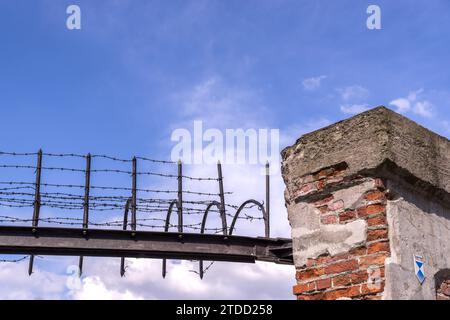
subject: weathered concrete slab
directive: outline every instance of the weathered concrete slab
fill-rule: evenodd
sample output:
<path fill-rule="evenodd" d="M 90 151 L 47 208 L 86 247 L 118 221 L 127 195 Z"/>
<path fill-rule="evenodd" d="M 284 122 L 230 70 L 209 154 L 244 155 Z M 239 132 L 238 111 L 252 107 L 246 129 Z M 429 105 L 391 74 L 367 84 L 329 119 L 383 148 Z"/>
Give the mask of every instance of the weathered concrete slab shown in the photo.
<path fill-rule="evenodd" d="M 385 170 L 389 171 L 390 178 L 393 171 L 404 180 L 425 190 L 433 192 L 444 198 L 449 198 L 450 190 L 450 141 L 445 138 L 386 108 L 381 106 L 314 132 L 302 136 L 294 145 L 283 150 L 282 155 L 283 159 L 282 172 L 289 192 L 295 179 L 341 162 L 347 163 L 349 168 L 348 174 L 358 174 L 377 171 L 377 176 L 386 176 Z"/>

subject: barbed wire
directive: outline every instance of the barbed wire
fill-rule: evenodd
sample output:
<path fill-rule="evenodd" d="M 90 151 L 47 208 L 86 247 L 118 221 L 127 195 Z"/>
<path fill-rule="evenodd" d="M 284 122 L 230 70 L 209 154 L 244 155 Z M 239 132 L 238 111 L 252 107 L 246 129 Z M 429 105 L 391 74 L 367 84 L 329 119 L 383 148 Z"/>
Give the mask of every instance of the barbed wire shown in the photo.
<path fill-rule="evenodd" d="M 168 173 L 153 169 L 139 171 L 135 170 L 127 170 L 109 163 L 109 167 L 98 167 L 91 169 L 73 167 L 65 162 L 63 166 L 42 166 L 38 160 L 38 166 L 20 163 L 0 163 L 0 169 L 31 169 L 40 175 L 40 171 L 72 172 L 85 174 L 96 173 L 124 174 L 132 176 L 153 176 L 172 179 L 181 179 L 204 182 L 209 181 L 219 181 L 221 192 L 217 193 L 207 191 L 193 190 L 145 188 L 99 185 L 62 184 L 58 183 L 41 182 L 36 178 L 39 183 L 23 181 L 0 181 L 0 207 L 19 208 L 32 208 L 37 206 L 53 209 L 45 212 L 45 216 L 31 218 L 8 215 L 0 215 L 0 224 L 32 224 L 39 222 L 44 225 L 57 225 L 73 227 L 82 227 L 87 223 L 89 227 L 108 228 L 124 228 L 124 219 L 117 218 L 124 214 L 126 208 L 136 211 L 137 216 L 125 222 L 125 227 L 139 228 L 143 231 L 150 230 L 164 231 L 174 229 L 179 230 L 179 224 L 167 221 L 169 207 L 175 202 L 177 206 L 172 208 L 174 216 L 180 208 L 187 218 L 181 227 L 189 232 L 201 232 L 219 234 L 224 232 L 223 227 L 205 227 L 202 222 L 198 222 L 197 216 L 204 216 L 207 206 L 210 213 L 215 213 L 214 218 L 218 220 L 223 213 L 228 218 L 252 221 L 265 219 L 258 214 L 257 216 L 242 211 L 237 218 L 231 211 L 238 210 L 240 206 L 223 202 L 223 196 L 233 194 L 233 192 L 223 192 L 222 176 L 216 177 L 203 177 Z M 177 164 L 177 162 L 140 157 L 125 159 L 103 154 L 91 154 L 90 157 L 129 164 L 136 160 L 160 164 Z M 41 156 L 60 158 L 75 158 L 86 159 L 88 155 L 72 153 L 44 153 L 38 152 L 28 153 L 0 152 L 0 156 Z M 89 215 L 88 219 L 75 216 L 87 209 L 95 214 Z M 257 208 L 261 212 L 261 206 L 252 203 L 245 205 L 246 210 Z M 96 190 L 105 191 L 105 194 L 97 195 L 90 194 L 85 191 Z M 0 260 L 0 262 L 19 262 L 27 258 L 27 256 L 13 260 Z M 131 208 L 126 205 L 133 194 L 135 198 Z M 214 265 L 213 261 L 203 270 L 204 274 Z M 210 206 L 213 200 L 220 204 L 218 208 Z M 62 210 L 64 214 L 58 214 L 58 210 Z M 182 201 L 180 194 L 186 196 Z M 177 201 L 182 202 L 179 208 Z M 114 211 L 118 214 L 111 217 Z M 50 188 L 45 191 L 41 188 Z M 229 226 L 226 231 L 231 231 Z M 218 200 L 222 199 L 222 205 Z"/>
<path fill-rule="evenodd" d="M 178 175 L 161 173 L 157 172 L 147 171 L 137 171 L 135 175 L 142 175 L 155 176 L 167 178 L 174 178 L 178 179 L 179 177 Z M 39 168 L 43 170 L 55 171 L 78 172 L 83 173 L 87 172 L 83 169 L 76 168 L 58 167 L 49 167 L 43 166 Z M 93 169 L 89 171 L 92 173 L 118 173 L 132 175 L 133 173 L 132 171 L 116 169 L 111 169 Z M 38 167 L 30 165 L 21 165 L 1 164 L 0 168 L 4 168 L 25 169 L 30 169 L 37 170 Z M 184 179 L 199 181 L 218 181 L 218 178 L 206 177 L 197 177 L 182 175 L 181 177 Z"/>
<path fill-rule="evenodd" d="M 203 269 L 203 274 L 205 275 L 212 266 L 214 265 L 215 261 L 211 261 L 207 267 Z M 196 270 L 192 269 L 188 271 L 194 273 L 200 276 L 200 272 Z M 192 260 L 191 260 L 191 262 L 196 262 Z"/>
<path fill-rule="evenodd" d="M 10 190 L 17 189 L 26 188 L 30 188 L 34 190 L 35 186 L 35 182 L 26 182 L 4 181 L 0 181 L 0 184 L 9 185 L 27 185 L 27 187 L 14 187 Z M 84 185 L 66 184 L 61 184 L 41 183 L 40 185 L 45 187 L 68 188 L 77 188 L 84 189 L 85 187 Z M 94 185 L 89 187 L 92 189 L 106 190 L 123 191 L 132 191 L 133 189 L 129 187 L 124 187 L 102 186 L 96 186 Z M 153 193 L 159 193 L 176 194 L 179 192 L 176 190 L 168 190 L 150 189 L 136 188 L 136 192 Z M 183 190 L 182 193 L 185 194 L 197 195 L 212 196 L 219 196 L 221 193 L 214 193 L 197 191 Z M 224 195 L 230 195 L 234 193 L 230 191 L 228 192 L 224 192 Z M 8 190 L 8 188 L 3 188 L 2 190 Z"/>
<path fill-rule="evenodd" d="M 53 153 L 43 152 L 42 155 L 52 157 L 70 157 L 85 158 L 88 156 L 83 154 L 67 153 Z M 132 162 L 132 159 L 123 159 L 103 154 L 91 154 L 91 158 L 102 158 L 120 162 Z M 151 162 L 155 163 L 168 164 L 176 164 L 177 162 L 165 160 L 155 159 L 139 156 L 134 157 L 139 160 Z M 34 156 L 38 155 L 38 152 L 16 153 L 18 152 L 6 152 L 0 151 L 0 155 L 13 156 Z"/>
<path fill-rule="evenodd" d="M 82 210 L 86 206 L 84 195 L 60 192 L 44 192 L 40 194 L 40 206 L 47 207 L 58 209 L 73 210 Z M 106 211 L 124 209 L 126 201 L 131 197 L 116 194 L 115 196 L 88 196 L 88 208 L 95 211 Z M 0 206 L 15 207 L 32 207 L 35 203 L 34 196 L 36 195 L 28 192 L 0 191 Z M 177 200 L 172 198 L 162 199 L 164 198 L 138 198 L 136 204 L 136 211 L 146 213 L 160 213 L 167 212 L 170 203 Z M 192 206 L 183 206 L 183 212 L 188 215 L 200 215 L 205 213 L 205 207 L 211 202 L 208 200 L 187 200 L 182 203 Z M 245 212 L 237 219 L 256 220 L 261 220 L 264 218 L 251 215 Z M 239 206 L 226 203 L 225 206 L 236 210 Z M 215 212 L 220 213 L 220 209 L 210 208 L 209 212 Z M 260 208 L 253 204 L 249 204 L 246 209 L 251 209 L 255 207 Z M 226 215 L 232 218 L 235 216 L 225 210 Z M 24 196 L 29 198 L 18 198 L 15 196 Z"/>
<path fill-rule="evenodd" d="M 39 218 L 38 220 L 43 223 L 48 223 L 60 225 L 71 225 L 69 226 L 83 225 L 83 219 L 79 218 L 61 217 L 50 217 L 46 218 Z M 149 218 L 145 219 L 136 219 L 136 226 L 144 227 L 162 230 L 166 228 L 165 222 L 166 223 L 165 219 L 157 218 Z M 89 225 L 99 227 L 123 227 L 123 221 L 119 220 L 109 221 L 99 222 L 89 221 Z M 21 218 L 10 216 L 0 216 L 0 222 L 17 223 L 29 223 L 34 220 L 30 218 Z M 183 228 L 187 229 L 196 230 L 201 230 L 201 222 L 197 223 L 183 224 Z M 209 232 L 219 233 L 223 231 L 223 229 L 218 227 L 214 228 L 208 227 L 203 230 Z M 157 221 L 163 223 L 159 225 L 146 223 L 148 221 Z M 168 223 L 168 228 L 178 228 L 177 224 Z M 132 226 L 134 223 L 128 222 L 125 226 Z"/>
<path fill-rule="evenodd" d="M 16 259 L 0 259 L 0 263 L 17 263 L 22 261 L 28 258 L 28 256 L 23 256 L 23 257 Z"/>
<path fill-rule="evenodd" d="M 37 152 L 31 153 L 24 153 L 8 152 L 4 152 L 0 151 L 0 155 L 17 156 L 34 156 L 38 154 Z"/>

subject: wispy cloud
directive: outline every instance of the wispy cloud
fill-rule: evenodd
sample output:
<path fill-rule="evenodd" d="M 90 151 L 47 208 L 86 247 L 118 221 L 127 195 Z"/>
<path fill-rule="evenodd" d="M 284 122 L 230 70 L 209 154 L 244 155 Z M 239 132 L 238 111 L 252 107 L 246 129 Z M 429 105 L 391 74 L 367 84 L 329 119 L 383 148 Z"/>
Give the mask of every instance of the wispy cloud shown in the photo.
<path fill-rule="evenodd" d="M 302 83 L 304 90 L 311 91 L 313 91 L 319 88 L 321 85 L 322 80 L 326 79 L 327 77 L 326 75 L 322 75 L 320 76 L 308 78 L 303 80 Z"/>
<path fill-rule="evenodd" d="M 393 100 L 389 103 L 390 105 L 396 107 L 397 109 L 396 111 L 400 113 L 405 113 L 411 110 L 411 104 L 409 100 L 405 98 L 399 98 Z"/>
<path fill-rule="evenodd" d="M 433 104 L 429 101 L 424 99 L 420 100 L 419 99 L 424 90 L 420 89 L 418 90 L 410 92 L 407 97 L 401 97 L 393 100 L 388 104 L 396 108 L 396 111 L 404 114 L 410 112 L 426 118 L 432 118 L 434 115 L 433 108 L 434 110 Z"/>
<path fill-rule="evenodd" d="M 268 110 L 263 103 L 261 99 L 252 89 L 241 86 L 236 86 L 229 83 L 219 76 L 214 75 L 180 90 L 172 95 L 170 102 L 177 111 L 182 113 L 180 119 L 174 119 L 177 125 L 189 123 L 196 119 L 202 119 L 211 126 L 218 128 L 249 127 L 255 126 L 268 125 L 266 119 L 270 118 L 267 114 Z"/>
<path fill-rule="evenodd" d="M 168 271 L 167 276 L 164 280 L 160 279 L 161 275 L 161 261 L 148 259 L 127 259 L 127 273 L 125 278 L 120 278 L 117 271 L 119 266 L 118 260 L 110 260 L 106 263 L 95 263 L 91 272 L 97 275 L 84 278 L 80 289 L 73 292 L 72 298 L 77 299 L 218 299 L 246 299 L 250 297 L 256 299 L 291 299 L 291 289 L 292 283 L 288 279 L 294 276 L 294 268 L 267 263 L 247 264 L 233 264 L 232 268 L 229 263 L 215 263 L 202 280 L 192 271 L 198 268 L 198 262 L 182 261 L 168 261 Z"/>
<path fill-rule="evenodd" d="M 366 111 L 370 108 L 367 104 L 348 104 L 344 105 L 341 105 L 340 108 L 341 112 L 345 113 L 346 114 L 357 114 Z"/>
<path fill-rule="evenodd" d="M 369 105 L 366 101 L 370 94 L 369 90 L 360 85 L 352 85 L 337 89 L 337 93 L 338 92 L 342 101 L 340 108 L 341 112 L 345 114 L 351 114 L 351 115 L 360 113 L 365 111 L 369 109 Z"/>
<path fill-rule="evenodd" d="M 353 101 L 365 99 L 369 96 L 369 91 L 365 88 L 359 85 L 351 85 L 353 86 L 348 86 L 337 90 L 340 94 L 342 99 L 345 101 Z"/>

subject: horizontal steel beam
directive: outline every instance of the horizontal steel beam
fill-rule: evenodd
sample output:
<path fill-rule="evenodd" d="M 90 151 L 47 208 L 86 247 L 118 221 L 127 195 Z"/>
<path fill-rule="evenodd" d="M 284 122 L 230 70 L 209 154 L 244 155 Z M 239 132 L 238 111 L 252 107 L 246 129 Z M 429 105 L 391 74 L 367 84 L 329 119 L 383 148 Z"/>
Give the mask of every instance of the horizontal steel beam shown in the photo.
<path fill-rule="evenodd" d="M 228 236 L 213 234 L 138 231 L 101 229 L 88 229 L 86 236 L 81 229 L 67 228 L 7 226 L 0 226 L 0 254 L 19 254 L 42 255 L 118 257 L 179 259 L 242 262 L 253 263 L 257 260 L 285 264 L 293 264 L 291 239 L 236 236 Z"/>

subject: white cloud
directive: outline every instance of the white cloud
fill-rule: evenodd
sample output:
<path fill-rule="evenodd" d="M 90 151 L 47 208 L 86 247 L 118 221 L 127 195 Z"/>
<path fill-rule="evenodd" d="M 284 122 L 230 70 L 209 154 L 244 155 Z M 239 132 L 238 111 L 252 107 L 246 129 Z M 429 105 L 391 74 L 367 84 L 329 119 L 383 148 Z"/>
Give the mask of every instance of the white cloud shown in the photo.
<path fill-rule="evenodd" d="M 127 259 L 127 272 L 125 277 L 121 278 L 118 272 L 119 268 L 119 259 L 109 259 L 103 263 L 90 263 L 89 272 L 97 275 L 85 277 L 80 289 L 73 292 L 72 298 L 77 299 L 292 299 L 291 290 L 295 273 L 293 266 L 286 266 L 263 263 L 249 264 L 217 262 L 206 272 L 202 281 L 197 274 L 191 271 L 198 269 L 198 262 L 168 260 L 167 269 L 168 273 L 164 280 L 161 276 L 161 260 L 147 259 Z M 210 262 L 205 262 L 206 267 Z"/>
<path fill-rule="evenodd" d="M 200 119 L 212 127 L 220 128 L 255 127 L 263 123 L 267 116 L 268 111 L 257 94 L 250 89 L 235 86 L 228 83 L 218 76 L 212 76 L 194 85 L 186 88 L 172 95 L 170 102 L 177 111 L 181 112 L 182 119 L 175 119 L 172 124 L 185 126 L 191 125 L 193 120 Z"/>
<path fill-rule="evenodd" d="M 32 276 L 28 276 L 28 259 L 27 259 L 19 263 L 0 263 L 0 299 L 59 299 L 64 298 L 65 285 L 67 277 L 56 273 L 43 270 L 36 271 Z"/>
<path fill-rule="evenodd" d="M 396 107 L 396 111 L 400 113 L 404 113 L 413 112 L 413 113 L 423 117 L 430 118 L 434 116 L 433 110 L 433 106 L 430 101 L 426 100 L 417 101 L 423 92 L 423 88 L 418 90 L 410 92 L 407 97 L 403 97 L 392 100 L 389 105 Z"/>
<path fill-rule="evenodd" d="M 365 111 L 369 109 L 369 105 L 366 103 L 366 99 L 370 96 L 369 90 L 359 85 L 348 86 L 343 88 L 337 89 L 337 90 L 340 95 L 342 102 L 340 106 L 340 111 L 345 114 L 349 114 L 351 115 L 360 113 Z"/>
<path fill-rule="evenodd" d="M 392 100 L 389 104 L 397 108 L 396 112 L 403 113 L 409 112 L 411 108 L 411 104 L 409 100 L 410 99 L 402 98 L 397 98 L 399 99 Z"/>
<path fill-rule="evenodd" d="M 419 95 L 424 91 L 421 87 L 421 89 L 415 91 L 411 91 L 408 95 L 408 98 L 406 98 L 410 101 L 415 101 L 417 99 L 418 95 Z"/>
<path fill-rule="evenodd" d="M 355 101 L 359 101 L 365 99 L 369 96 L 369 91 L 365 88 L 359 85 L 354 85 L 350 86 L 346 86 L 348 87 L 338 89 L 339 94 L 340 93 L 342 100 L 347 101 L 345 102 Z"/>
<path fill-rule="evenodd" d="M 340 108 L 341 112 L 345 113 L 346 114 L 357 114 L 368 110 L 369 108 L 370 107 L 366 104 L 347 104 L 345 105 L 341 105 Z"/>
<path fill-rule="evenodd" d="M 327 78 L 327 76 L 323 75 L 320 76 L 308 78 L 303 80 L 302 83 L 304 90 L 311 91 L 313 91 L 317 89 L 321 86 L 321 81 Z"/>
<path fill-rule="evenodd" d="M 428 118 L 431 118 L 433 115 L 433 107 L 431 103 L 429 101 L 425 100 L 424 101 L 420 101 L 416 103 L 415 103 L 413 112 L 418 115 Z"/>
<path fill-rule="evenodd" d="M 118 289 L 109 287 L 107 287 L 103 281 L 104 281 L 105 276 L 102 277 L 98 276 L 89 276 L 83 279 L 82 284 L 80 290 L 77 290 L 72 293 L 72 298 L 80 300 L 141 300 L 145 298 L 140 295 L 125 288 Z M 109 270 L 112 272 L 117 270 Z"/>

